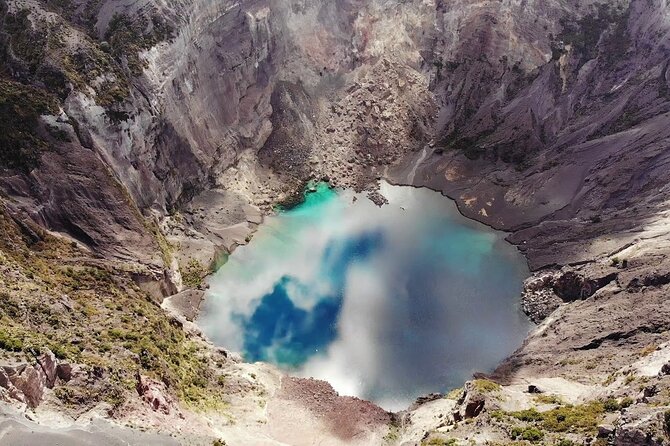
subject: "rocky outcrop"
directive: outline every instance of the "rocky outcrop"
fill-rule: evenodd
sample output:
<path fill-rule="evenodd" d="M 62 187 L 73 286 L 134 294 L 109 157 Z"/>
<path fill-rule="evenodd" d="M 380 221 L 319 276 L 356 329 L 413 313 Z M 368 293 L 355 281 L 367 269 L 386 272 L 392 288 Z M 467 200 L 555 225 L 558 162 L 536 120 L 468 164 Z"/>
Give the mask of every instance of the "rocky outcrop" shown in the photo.
<path fill-rule="evenodd" d="M 664 411 L 652 408 L 634 406 L 622 416 L 615 427 L 613 438 L 613 444 L 617 446 L 636 446 L 640 445 L 649 446 L 659 446 L 667 444 Z"/>
<path fill-rule="evenodd" d="M 52 352 L 48 350 L 43 355 L 36 357 L 35 364 L 22 364 L 14 366 L 5 366 L 0 368 L 0 396 L 6 401 L 16 401 L 24 403 L 33 408 L 37 407 L 44 398 L 45 389 L 53 388 L 57 380 L 68 382 L 72 376 L 72 366 L 67 363 L 59 363 Z"/>
<path fill-rule="evenodd" d="M 147 403 L 152 410 L 161 412 L 167 415 L 175 410 L 175 405 L 164 383 L 148 377 L 141 375 L 138 372 L 136 388 L 137 392 L 144 402 Z"/>
<path fill-rule="evenodd" d="M 529 7 L 524 3 L 487 3 L 468 6 L 461 2 L 446 2 L 440 7 L 444 14 L 444 34 L 449 35 L 451 20 L 462 22 L 457 39 L 452 39 L 435 58 L 439 71 L 434 88 L 441 101 L 444 115 L 441 139 L 432 155 L 425 159 L 413 183 L 433 187 L 458 200 L 463 213 L 488 224 L 516 232 L 509 238 L 527 254 L 532 269 L 591 260 L 595 255 L 613 252 L 634 238 L 633 229 L 657 218 L 667 197 L 667 172 L 657 168 L 666 163 L 670 104 L 666 65 L 670 35 L 667 23 L 668 8 L 664 1 L 635 0 L 623 2 L 593 2 L 583 8 L 551 1 Z M 602 234 L 620 234 L 618 246 L 608 245 Z"/>
<path fill-rule="evenodd" d="M 618 278 L 616 273 L 611 273 L 595 279 L 590 279 L 568 269 L 567 271 L 561 271 L 550 273 L 539 273 L 525 282 L 521 301 L 524 312 L 536 323 L 540 323 L 563 303 L 586 299 L 594 295 L 597 291 Z"/>
<path fill-rule="evenodd" d="M 486 398 L 483 395 L 466 390 L 463 399 L 459 401 L 461 408 L 453 414 L 455 420 L 460 421 L 478 416 L 484 408 L 486 402 Z"/>
<path fill-rule="evenodd" d="M 538 276 L 535 276 L 525 281 L 521 301 L 522 308 L 525 314 L 535 323 L 540 323 L 559 307 L 563 301 L 554 291 L 552 285 L 555 279 L 554 273 L 545 273 Z"/>

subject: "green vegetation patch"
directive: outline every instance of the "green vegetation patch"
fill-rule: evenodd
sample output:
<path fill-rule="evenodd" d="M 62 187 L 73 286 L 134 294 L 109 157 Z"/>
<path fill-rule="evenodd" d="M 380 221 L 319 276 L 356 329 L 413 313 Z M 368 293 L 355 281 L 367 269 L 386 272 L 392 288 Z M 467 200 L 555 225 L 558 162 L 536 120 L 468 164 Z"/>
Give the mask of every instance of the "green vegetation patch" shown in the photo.
<path fill-rule="evenodd" d="M 512 439 L 529 441 L 534 443 L 541 441 L 544 437 L 544 433 L 536 427 L 520 427 L 518 426 L 513 428 L 510 435 Z"/>
<path fill-rule="evenodd" d="M 133 390 L 136 372 L 164 382 L 170 393 L 196 410 L 224 409 L 224 389 L 216 371 L 218 359 L 202 344 L 187 336 L 180 323 L 168 315 L 132 281 L 130 273 L 88 258 L 77 246 L 51 236 L 37 227 L 31 227 L 41 239 L 28 246 L 21 230 L 5 212 L 0 201 L 0 289 L 0 348 L 12 355 L 24 355 L 24 360 L 32 360 L 32 352 L 50 349 L 60 358 L 84 366 L 107 378 L 92 387 L 66 386 L 57 391 L 56 396 L 73 407 L 87 402 L 106 401 L 114 406 L 121 403 L 122 396 Z"/>
<path fill-rule="evenodd" d="M 483 393 L 487 393 L 496 392 L 501 390 L 501 386 L 499 384 L 487 379 L 478 379 L 473 381 L 473 386 L 476 391 Z"/>
<path fill-rule="evenodd" d="M 31 72 L 34 72 L 42 62 L 45 57 L 45 53 L 47 45 L 47 41 L 45 33 L 35 30 L 29 18 L 31 12 L 27 9 L 22 9 L 15 14 L 7 13 L 4 18 L 4 27 L 3 34 L 7 37 L 9 49 L 14 56 L 24 61 Z"/>
<path fill-rule="evenodd" d="M 544 430 L 554 432 L 588 432 L 595 431 L 598 425 L 601 421 L 605 412 L 605 407 L 603 403 L 599 401 L 594 401 L 580 405 L 568 405 L 549 410 L 550 411 L 540 412 L 533 408 L 521 411 L 506 413 L 510 416 L 519 420 L 531 423 Z"/>
<path fill-rule="evenodd" d="M 625 397 L 620 401 L 614 398 L 609 398 L 603 402 L 603 406 L 606 412 L 617 412 L 630 406 L 634 403 L 633 399 L 629 397 Z"/>
<path fill-rule="evenodd" d="M 105 77 L 104 81 L 95 83 L 94 89 L 96 93 L 96 103 L 104 107 L 123 102 L 130 94 L 130 88 L 128 80 L 109 55 L 100 50 L 92 41 L 89 46 L 83 47 L 72 53 L 64 55 L 61 63 L 65 74 L 78 90 L 83 90 L 101 76 Z"/>
<path fill-rule="evenodd" d="M 455 388 L 448 392 L 445 396 L 446 399 L 457 400 L 458 400 L 462 397 L 464 390 L 461 386 L 460 388 Z"/>

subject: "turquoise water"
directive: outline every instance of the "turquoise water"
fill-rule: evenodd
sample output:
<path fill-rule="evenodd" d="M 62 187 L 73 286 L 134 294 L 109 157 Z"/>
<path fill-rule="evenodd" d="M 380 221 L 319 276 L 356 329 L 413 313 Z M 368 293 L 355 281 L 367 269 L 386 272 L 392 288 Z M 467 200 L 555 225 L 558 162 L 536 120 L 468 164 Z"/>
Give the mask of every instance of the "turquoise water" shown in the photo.
<path fill-rule="evenodd" d="M 382 191 L 390 203 L 380 209 L 362 195 L 334 190 L 323 184 L 313 186 L 301 205 L 267 219 L 248 245 L 238 248 L 210 280 L 210 288 L 198 323 L 215 343 L 243 353 L 246 360 L 271 362 L 293 374 L 328 380 L 341 393 L 375 401 L 387 409 L 401 409 L 424 393 L 449 390 L 470 378 L 473 372 L 490 370 L 521 343 L 530 325 L 517 307 L 522 283 L 528 272 L 524 258 L 497 233 L 460 215 L 452 202 L 429 190 L 383 184 Z"/>

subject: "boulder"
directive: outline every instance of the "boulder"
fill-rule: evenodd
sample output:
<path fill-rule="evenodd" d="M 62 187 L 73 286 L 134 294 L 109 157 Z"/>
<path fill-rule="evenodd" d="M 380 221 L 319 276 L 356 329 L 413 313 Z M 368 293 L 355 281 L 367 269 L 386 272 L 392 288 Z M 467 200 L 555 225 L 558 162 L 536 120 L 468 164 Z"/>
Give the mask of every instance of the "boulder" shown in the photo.
<path fill-rule="evenodd" d="M 477 417 L 483 409 L 485 405 L 485 399 L 480 395 L 477 397 L 472 399 L 465 404 L 464 415 L 465 419 Z"/>
<path fill-rule="evenodd" d="M 54 354 L 48 349 L 42 356 L 37 358 L 37 366 L 39 366 L 44 374 L 46 379 L 45 384 L 47 388 L 51 388 L 54 386 L 57 376 L 57 360 Z"/>
<path fill-rule="evenodd" d="M 68 364 L 59 364 L 54 354 L 48 349 L 44 354 L 36 358 L 36 364 L 22 364 L 15 366 L 6 366 L 0 368 L 0 388 L 4 389 L 3 396 L 12 400 L 26 403 L 31 407 L 37 407 L 43 400 L 45 389 L 49 388 L 53 388 L 58 378 L 68 381 L 65 377 L 71 376 L 72 367 Z"/>
<path fill-rule="evenodd" d="M 458 410 L 454 415 L 454 419 L 458 421 L 459 420 L 478 417 L 477 416 L 481 413 L 485 406 L 486 402 L 486 395 L 476 390 L 474 383 L 470 381 L 465 383 L 463 394 L 458 402 Z"/>
<path fill-rule="evenodd" d="M 56 374 L 58 378 L 64 382 L 68 382 L 72 379 L 73 371 L 73 366 L 68 363 L 57 364 L 56 370 Z"/>
<path fill-rule="evenodd" d="M 145 402 L 149 404 L 153 411 L 160 412 L 166 414 L 170 414 L 174 403 L 172 399 L 169 395 L 166 387 L 164 383 L 142 375 L 141 376 L 138 372 L 136 389 L 138 393 Z"/>
<path fill-rule="evenodd" d="M 558 277 L 553 284 L 553 290 L 561 299 L 568 302 L 586 298 L 591 296 L 595 291 L 595 286 L 591 281 L 576 273 L 571 271 L 569 271 Z"/>
<path fill-rule="evenodd" d="M 609 424 L 606 424 L 598 426 L 598 429 L 597 438 L 608 438 L 613 434 L 614 430 L 614 426 Z"/>
<path fill-rule="evenodd" d="M 31 407 L 37 407 L 42 401 L 46 384 L 46 376 L 39 365 L 38 366 L 20 367 L 9 371 L 8 376 L 11 383 L 23 396 L 22 400 L 26 402 Z"/>
<path fill-rule="evenodd" d="M 7 402 L 16 401 L 23 403 L 26 403 L 25 397 L 23 393 L 11 382 L 7 368 L 11 374 L 13 370 L 10 368 L 1 367 L 0 370 L 0 396 L 2 396 L 2 400 Z"/>

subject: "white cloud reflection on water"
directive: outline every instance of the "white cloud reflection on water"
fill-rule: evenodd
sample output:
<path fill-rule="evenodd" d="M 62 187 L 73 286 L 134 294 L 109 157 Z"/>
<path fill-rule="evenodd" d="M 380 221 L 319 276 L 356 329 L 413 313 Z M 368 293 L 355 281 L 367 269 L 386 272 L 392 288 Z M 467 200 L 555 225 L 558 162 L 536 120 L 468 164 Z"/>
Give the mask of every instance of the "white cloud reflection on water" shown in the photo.
<path fill-rule="evenodd" d="M 204 311 L 198 322 L 214 343 L 245 353 L 250 358 L 278 362 L 294 374 L 327 380 L 342 394 L 370 399 L 391 410 L 404 408 L 419 395 L 459 385 L 475 371 L 490 370 L 521 343 L 530 325 L 516 308 L 522 280 L 528 273 L 523 257 L 498 234 L 461 216 L 452 202 L 431 191 L 383 184 L 382 192 L 391 202 L 380 209 L 360 195 L 352 204 L 353 193 L 345 191 L 337 195 L 322 190 L 302 207 L 268 219 L 248 246 L 240 247 L 211 279 Z"/>

